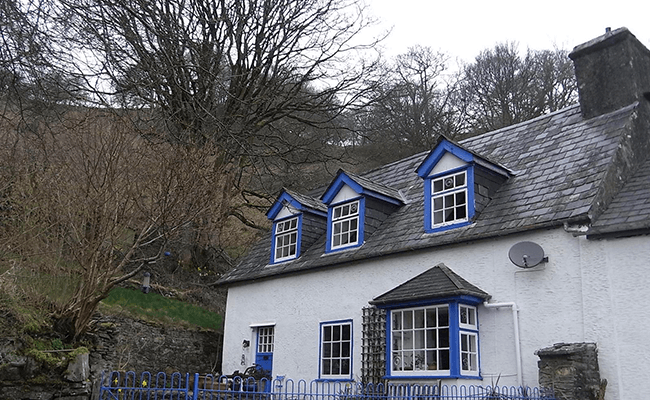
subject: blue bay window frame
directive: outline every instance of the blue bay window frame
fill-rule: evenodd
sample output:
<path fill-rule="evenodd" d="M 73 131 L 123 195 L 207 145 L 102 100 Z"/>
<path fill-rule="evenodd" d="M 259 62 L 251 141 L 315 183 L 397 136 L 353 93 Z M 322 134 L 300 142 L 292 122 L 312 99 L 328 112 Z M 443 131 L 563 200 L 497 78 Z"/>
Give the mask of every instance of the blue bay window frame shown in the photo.
<path fill-rule="evenodd" d="M 386 332 L 386 379 L 482 379 L 480 372 L 480 340 L 478 328 L 479 324 L 478 317 L 478 305 L 482 301 L 472 296 L 462 295 L 453 297 L 436 299 L 423 302 L 397 304 L 381 307 L 387 309 Z M 397 372 L 393 370 L 394 361 L 393 340 L 393 313 L 438 307 L 448 306 L 449 370 L 430 370 L 426 368 L 417 371 L 414 364 L 412 371 L 405 371 Z M 468 307 L 474 310 L 474 326 L 460 323 L 460 306 Z M 462 370 L 462 354 L 475 356 L 475 370 Z M 474 347 L 471 351 L 461 349 L 461 335 L 475 338 Z"/>
<path fill-rule="evenodd" d="M 438 232 L 465 226 L 471 224 L 475 212 L 474 201 L 474 164 L 470 164 L 426 177 L 424 184 L 424 224 L 425 232 L 430 233 Z M 442 196 L 447 193 L 444 191 L 439 194 L 434 194 L 432 186 L 434 181 L 445 177 L 451 177 L 464 171 L 465 173 L 465 185 L 466 194 L 465 198 L 466 204 L 466 217 L 462 219 L 454 220 L 448 223 L 434 224 L 433 215 L 434 211 L 433 202 L 434 196 Z M 449 193 L 457 193 L 457 190 L 453 190 Z"/>
<path fill-rule="evenodd" d="M 326 252 L 328 253 L 341 250 L 358 247 L 362 245 L 364 241 L 365 202 L 365 196 L 360 196 L 333 204 L 328 207 L 327 224 Z M 353 243 L 345 245 L 334 246 L 332 241 L 333 235 L 333 226 L 335 222 L 333 213 L 336 208 L 348 204 L 355 203 L 353 202 L 358 202 L 357 233 L 357 240 Z"/>
<path fill-rule="evenodd" d="M 300 256 L 300 251 L 302 228 L 302 213 L 294 215 L 288 216 L 281 219 L 275 220 L 273 224 L 273 230 L 271 247 L 271 251 L 270 264 L 276 264 L 281 263 L 293 260 Z M 286 258 L 276 259 L 277 231 L 278 224 L 283 223 L 290 220 L 296 218 L 297 218 L 297 225 L 296 250 L 295 255 Z"/>
<path fill-rule="evenodd" d="M 319 323 L 319 361 L 318 372 L 320 381 L 353 381 L 353 356 L 354 350 L 353 319 L 346 319 L 344 320 L 327 321 Z M 340 373 L 336 374 L 331 373 L 333 370 L 331 366 L 329 373 L 324 370 L 325 364 L 328 362 L 332 363 L 337 361 L 341 363 L 348 361 L 344 369 L 348 370 L 347 374 Z M 327 328 L 341 329 L 341 335 L 343 335 L 342 331 L 344 326 L 348 326 L 347 338 L 340 336 L 338 340 L 334 337 L 327 337 L 326 332 Z M 341 344 L 347 344 L 347 352 L 345 346 L 340 346 L 338 351 L 332 348 L 336 345 L 337 341 Z M 336 368 L 343 368 L 341 364 Z M 326 349 L 326 345 L 332 346 Z"/>

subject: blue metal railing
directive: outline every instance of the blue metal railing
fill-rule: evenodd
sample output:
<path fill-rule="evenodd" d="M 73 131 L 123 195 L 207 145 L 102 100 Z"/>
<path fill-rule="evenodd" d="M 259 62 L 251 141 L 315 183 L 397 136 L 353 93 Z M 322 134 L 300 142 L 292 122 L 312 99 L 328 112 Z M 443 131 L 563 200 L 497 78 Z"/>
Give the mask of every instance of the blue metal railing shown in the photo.
<path fill-rule="evenodd" d="M 308 381 L 300 380 L 296 381 L 279 377 L 270 381 L 264 378 L 259 380 L 237 376 L 221 376 L 173 373 L 169 375 L 162 372 L 155 374 L 144 372 L 138 375 L 134 372 L 113 372 L 102 374 L 98 399 L 103 400 L 334 400 L 555 400 L 553 393 L 546 389 L 523 387 L 464 385 L 381 384 L 377 385 L 350 382 Z"/>

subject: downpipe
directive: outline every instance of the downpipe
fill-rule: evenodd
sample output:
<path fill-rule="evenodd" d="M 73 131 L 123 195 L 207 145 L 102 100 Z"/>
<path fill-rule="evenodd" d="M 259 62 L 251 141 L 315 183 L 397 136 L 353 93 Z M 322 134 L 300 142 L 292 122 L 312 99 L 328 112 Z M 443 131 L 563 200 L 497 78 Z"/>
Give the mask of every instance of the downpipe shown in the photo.
<path fill-rule="evenodd" d="M 495 309 L 508 307 L 511 308 L 512 312 L 514 331 L 515 350 L 516 358 L 517 384 L 519 387 L 523 387 L 523 377 L 521 355 L 521 346 L 519 333 L 518 314 L 518 309 L 516 303 L 512 302 L 490 303 L 486 301 L 482 304 L 487 308 L 493 308 Z"/>

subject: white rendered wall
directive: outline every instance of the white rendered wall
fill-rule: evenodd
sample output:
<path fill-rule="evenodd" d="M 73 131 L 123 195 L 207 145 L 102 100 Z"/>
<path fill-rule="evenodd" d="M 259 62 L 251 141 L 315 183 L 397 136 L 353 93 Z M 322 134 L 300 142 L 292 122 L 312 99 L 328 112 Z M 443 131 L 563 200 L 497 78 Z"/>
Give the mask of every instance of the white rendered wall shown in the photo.
<path fill-rule="evenodd" d="M 596 342 L 599 347 L 601 377 L 609 380 L 606 399 L 641 398 L 650 391 L 648 380 L 642 375 L 650 362 L 650 352 L 646 345 L 650 330 L 650 318 L 642 301 L 648 292 L 647 284 L 650 280 L 644 273 L 650 263 L 650 249 L 648 237 L 602 241 L 591 241 L 575 237 L 561 228 L 470 243 L 363 262 L 355 265 L 234 286 L 229 289 L 225 325 L 223 372 L 228 374 L 243 369 L 254 361 L 255 330 L 250 325 L 275 324 L 275 345 L 273 375 L 284 375 L 288 378 L 310 380 L 318 378 L 319 322 L 353 319 L 353 376 L 359 379 L 361 364 L 361 310 L 369 301 L 439 263 L 443 263 L 467 280 L 490 294 L 493 302 L 515 302 L 518 306 L 524 385 L 537 386 L 537 350 L 561 342 Z M 489 309 L 479 306 L 481 383 L 505 385 L 517 385 L 517 374 L 512 314 L 509 309 Z M 513 244 L 523 240 L 533 241 L 541 245 L 549 259 L 548 263 L 529 269 L 518 268 L 508 260 L 508 251 Z M 251 347 L 242 349 L 243 339 L 251 341 Z M 480 382 L 474 380 L 458 382 L 462 384 L 475 384 Z"/>

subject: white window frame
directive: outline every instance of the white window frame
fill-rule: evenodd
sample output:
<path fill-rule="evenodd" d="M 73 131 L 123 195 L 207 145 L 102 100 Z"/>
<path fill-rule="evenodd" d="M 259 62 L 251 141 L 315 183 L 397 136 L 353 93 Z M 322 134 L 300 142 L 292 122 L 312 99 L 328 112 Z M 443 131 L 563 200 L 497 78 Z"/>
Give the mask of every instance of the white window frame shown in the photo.
<path fill-rule="evenodd" d="M 352 326 L 352 321 L 338 321 L 334 322 L 327 322 L 321 323 L 320 342 L 319 370 L 321 379 L 350 379 L 352 375 L 352 341 L 353 337 Z M 326 333 L 329 329 L 329 335 Z"/>
<path fill-rule="evenodd" d="M 464 170 L 431 179 L 431 225 L 432 229 L 436 228 L 468 221 L 468 215 L 469 211 L 468 206 L 469 199 L 467 170 Z M 458 201 L 458 195 L 464 194 L 464 204 Z M 461 209 L 465 216 L 459 217 L 457 215 Z M 451 213 L 451 218 L 447 220 L 447 214 Z M 457 182 L 462 176 L 462 183 Z M 438 215 L 440 220 L 436 222 Z"/>
<path fill-rule="evenodd" d="M 408 308 L 391 310 L 390 316 L 391 320 L 390 372 L 392 376 L 427 376 L 431 375 L 440 376 L 450 375 L 451 358 L 454 353 L 451 348 L 450 317 L 450 308 L 448 304 L 440 304 L 422 307 Z M 441 324 L 439 313 L 444 309 L 448 312 L 446 325 Z M 435 323 L 429 322 L 430 310 L 435 310 Z M 417 317 L 418 313 L 423 316 L 422 324 L 418 324 Z M 396 324 L 396 314 L 401 316 L 401 325 Z M 441 339 L 446 330 L 446 347 Z M 447 367 L 443 366 L 445 352 Z M 408 318 L 411 318 L 411 324 L 408 323 Z M 434 333 L 432 337 L 429 332 Z M 417 342 L 423 343 L 419 346 Z"/>
<path fill-rule="evenodd" d="M 276 222 L 275 226 L 274 241 L 274 262 L 280 262 L 296 258 L 298 253 L 298 241 L 299 217 L 296 217 Z M 286 255 L 282 255 L 284 250 L 288 250 Z M 279 257 L 278 254 L 279 250 L 281 252 Z"/>
<path fill-rule="evenodd" d="M 468 305 L 463 304 L 459 304 L 459 325 L 460 329 L 464 329 L 477 330 L 477 312 L 476 307 Z M 463 310 L 466 316 L 464 319 Z M 466 322 L 463 322 L 465 318 Z"/>
<path fill-rule="evenodd" d="M 338 205 L 332 207 L 331 234 L 330 240 L 332 250 L 353 246 L 359 244 L 360 228 L 360 208 L 361 204 L 359 200 L 353 200 L 355 201 L 348 202 Z M 354 232 L 355 239 L 350 241 L 350 236 Z M 354 228 L 352 228 L 352 223 L 356 224 Z M 347 224 L 347 229 L 342 228 Z M 339 243 L 335 244 L 338 237 Z M 340 227 L 338 231 L 336 227 Z"/>
<path fill-rule="evenodd" d="M 459 343 L 460 371 L 462 375 L 479 376 L 479 371 L 478 362 L 479 358 L 478 349 L 478 336 L 477 332 L 472 332 L 463 330 L 459 330 Z M 464 361 L 465 356 L 468 361 L 466 368 Z"/>
<path fill-rule="evenodd" d="M 274 349 L 274 326 L 262 326 L 258 328 L 258 334 L 257 353 L 273 353 Z"/>

